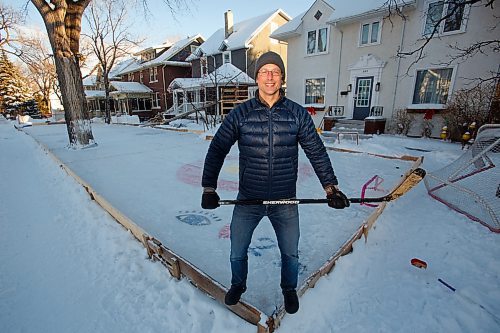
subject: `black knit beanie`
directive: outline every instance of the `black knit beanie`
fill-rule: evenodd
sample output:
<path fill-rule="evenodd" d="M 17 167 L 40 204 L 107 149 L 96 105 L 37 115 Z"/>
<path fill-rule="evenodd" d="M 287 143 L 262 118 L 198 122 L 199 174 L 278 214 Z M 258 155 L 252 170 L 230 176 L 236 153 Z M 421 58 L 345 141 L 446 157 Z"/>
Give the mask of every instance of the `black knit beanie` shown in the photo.
<path fill-rule="evenodd" d="M 283 61 L 279 54 L 276 53 L 271 51 L 268 51 L 260 56 L 257 61 L 255 67 L 255 73 L 254 77 L 256 78 L 259 70 L 263 66 L 267 64 L 273 64 L 279 67 L 281 71 L 282 75 L 282 80 L 285 80 L 285 69 Z"/>

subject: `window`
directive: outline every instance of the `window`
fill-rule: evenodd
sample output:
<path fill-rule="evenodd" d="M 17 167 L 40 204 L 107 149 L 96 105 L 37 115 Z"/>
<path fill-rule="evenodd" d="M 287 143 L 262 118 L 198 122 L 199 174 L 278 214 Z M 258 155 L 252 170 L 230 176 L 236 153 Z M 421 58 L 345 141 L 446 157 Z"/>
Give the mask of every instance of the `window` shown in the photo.
<path fill-rule="evenodd" d="M 134 79 L 134 74 L 133 73 L 129 73 L 128 76 L 128 81 L 133 81 Z"/>
<path fill-rule="evenodd" d="M 452 68 L 441 68 L 439 69 L 432 69 L 418 70 L 417 73 L 412 104 L 445 104 L 448 99 L 449 92 L 453 70 Z"/>
<path fill-rule="evenodd" d="M 157 67 L 153 67 L 155 68 L 150 68 L 149 70 L 150 78 L 150 82 L 154 82 L 158 81 L 157 76 Z"/>
<path fill-rule="evenodd" d="M 328 28 L 321 28 L 321 29 L 309 31 L 307 37 L 307 54 L 314 54 L 323 53 L 327 52 L 328 36 Z"/>
<path fill-rule="evenodd" d="M 322 12 L 318 10 L 315 14 L 314 17 L 317 21 L 318 20 L 321 18 L 322 14 Z"/>
<path fill-rule="evenodd" d="M 464 4 L 464 0 L 455 0 L 454 2 L 442 1 L 428 2 L 427 5 L 425 24 L 423 30 L 423 35 L 428 36 L 432 34 L 442 35 L 443 34 L 461 32 L 465 31 L 465 23 L 466 11 L 469 7 Z"/>
<path fill-rule="evenodd" d="M 142 70 L 140 72 L 140 83 L 143 83 L 143 75 L 144 77 Z"/>
<path fill-rule="evenodd" d="M 231 51 L 226 51 L 222 53 L 223 57 L 223 64 L 230 63 L 231 63 Z"/>
<path fill-rule="evenodd" d="M 155 92 L 155 95 L 153 96 L 152 105 L 153 108 L 160 108 L 160 94 L 159 92 Z"/>
<path fill-rule="evenodd" d="M 380 27 L 381 23 L 380 21 L 374 21 L 376 22 L 364 23 L 361 25 L 360 38 L 360 45 L 365 45 L 378 44 L 380 41 L 380 37 L 381 31 Z"/>
<path fill-rule="evenodd" d="M 306 79 L 305 88 L 305 104 L 310 104 L 317 103 L 322 104 L 324 103 L 325 87 L 325 78 L 317 78 L 313 79 Z"/>
<path fill-rule="evenodd" d="M 200 66 L 201 76 L 206 76 L 208 73 L 207 57 L 201 57 L 200 60 Z"/>

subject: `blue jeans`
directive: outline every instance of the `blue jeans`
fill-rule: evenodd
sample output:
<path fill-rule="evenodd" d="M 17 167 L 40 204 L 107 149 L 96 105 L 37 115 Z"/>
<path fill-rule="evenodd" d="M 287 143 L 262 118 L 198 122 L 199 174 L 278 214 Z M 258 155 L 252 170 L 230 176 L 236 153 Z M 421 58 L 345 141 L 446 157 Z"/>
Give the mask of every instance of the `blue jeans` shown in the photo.
<path fill-rule="evenodd" d="M 284 290 L 296 289 L 298 278 L 298 245 L 300 233 L 299 226 L 298 205 L 235 205 L 230 228 L 231 250 L 230 258 L 232 274 L 231 285 L 246 286 L 248 270 L 248 249 L 255 229 L 264 216 L 268 217 L 273 227 L 278 241 L 278 245 L 281 255 L 281 282 L 280 286 Z"/>

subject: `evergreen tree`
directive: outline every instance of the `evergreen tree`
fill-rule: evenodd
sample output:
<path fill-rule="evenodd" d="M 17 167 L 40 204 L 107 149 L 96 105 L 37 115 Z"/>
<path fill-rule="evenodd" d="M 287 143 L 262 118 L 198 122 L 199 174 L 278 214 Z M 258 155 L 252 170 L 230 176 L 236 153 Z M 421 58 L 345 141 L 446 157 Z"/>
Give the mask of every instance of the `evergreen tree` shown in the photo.
<path fill-rule="evenodd" d="M 27 83 L 23 79 L 18 69 L 8 58 L 3 48 L 0 53 L 0 102 L 1 100 L 0 110 L 4 111 L 8 108 L 13 108 L 33 98 L 30 93 Z"/>

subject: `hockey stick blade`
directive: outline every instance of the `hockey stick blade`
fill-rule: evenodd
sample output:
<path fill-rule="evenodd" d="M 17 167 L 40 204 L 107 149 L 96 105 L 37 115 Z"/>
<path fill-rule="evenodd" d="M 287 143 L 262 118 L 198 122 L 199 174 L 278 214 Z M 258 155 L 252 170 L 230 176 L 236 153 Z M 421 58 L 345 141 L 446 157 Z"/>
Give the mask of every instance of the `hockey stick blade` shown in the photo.
<path fill-rule="evenodd" d="M 352 203 L 364 203 L 377 202 L 392 201 L 397 199 L 409 191 L 414 187 L 425 177 L 426 173 L 424 169 L 420 168 L 416 168 L 403 180 L 399 186 L 395 188 L 392 192 L 385 196 L 376 198 L 351 198 L 348 200 Z"/>
<path fill-rule="evenodd" d="M 414 187 L 424 178 L 426 173 L 424 169 L 416 168 L 401 182 L 401 184 L 390 193 L 382 197 L 370 198 L 347 198 L 352 203 L 369 203 L 384 202 L 396 200 Z M 329 203 L 329 199 L 290 199 L 268 200 L 254 199 L 256 200 L 219 200 L 219 205 L 232 205 L 236 204 L 249 205 L 277 205 L 300 204 Z"/>

